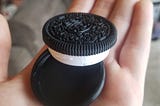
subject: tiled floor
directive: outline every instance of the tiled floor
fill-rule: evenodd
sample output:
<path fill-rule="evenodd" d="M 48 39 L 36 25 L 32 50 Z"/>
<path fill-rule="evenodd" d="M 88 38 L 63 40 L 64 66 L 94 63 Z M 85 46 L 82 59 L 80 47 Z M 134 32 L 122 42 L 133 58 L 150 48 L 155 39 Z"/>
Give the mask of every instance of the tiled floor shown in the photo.
<path fill-rule="evenodd" d="M 42 46 L 43 44 L 41 36 L 41 31 L 42 27 L 46 20 L 51 17 L 57 14 L 59 14 L 65 12 L 66 8 L 66 4 L 63 3 L 62 0 L 41 0 L 41 2 L 38 1 L 40 0 L 27 0 L 27 2 L 25 2 L 25 4 L 11 21 L 9 22 L 11 27 L 13 42 L 13 46 L 9 66 L 10 74 L 13 75 L 21 70 L 25 65 L 29 63 L 29 62 Z M 146 81 L 145 89 L 144 106 L 160 106 L 160 40 L 158 41 L 152 42 L 151 52 L 150 57 L 147 74 Z"/>

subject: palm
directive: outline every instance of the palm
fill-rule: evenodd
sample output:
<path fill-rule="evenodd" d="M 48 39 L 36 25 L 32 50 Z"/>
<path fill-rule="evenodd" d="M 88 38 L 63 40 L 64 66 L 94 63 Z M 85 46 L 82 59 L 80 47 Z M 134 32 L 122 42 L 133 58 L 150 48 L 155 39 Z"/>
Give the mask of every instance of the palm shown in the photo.
<path fill-rule="evenodd" d="M 107 76 L 105 85 L 101 95 L 90 105 L 93 106 L 138 106 L 142 105 L 145 74 L 148 58 L 149 52 L 150 38 L 152 27 L 152 7 L 150 2 L 145 0 L 141 0 L 138 3 L 137 0 L 127 1 L 129 0 L 98 0 L 94 2 L 96 0 L 89 0 L 85 1 L 79 0 L 75 0 L 70 8 L 69 12 L 89 12 L 103 16 L 110 20 L 117 28 L 118 33 L 118 37 L 116 45 L 112 48 L 109 55 L 105 61 L 106 71 Z M 0 88 L 0 97 L 4 97 L 0 99 L 0 105 L 5 106 L 11 106 L 9 105 L 18 106 L 41 106 L 41 105 L 34 96 L 31 89 L 30 84 L 30 76 L 33 65 L 36 59 L 47 47 L 43 47 L 43 49 L 39 53 L 33 60 L 24 70 L 24 71 L 9 81 L 6 77 L 6 71 L 4 71 L 0 78 L 1 83 Z M 9 51 L 9 47 L 5 47 L 6 55 Z M 1 49 L 4 47 L 0 45 Z M 9 58 L 6 56 L 6 60 Z M 7 71 L 7 68 L 3 69 Z M 8 29 L 6 25 L 6 29 Z M 6 34 L 9 35 L 9 33 Z M 7 65 L 4 66 L 7 67 Z M 7 39 L 9 38 L 4 38 Z"/>
<path fill-rule="evenodd" d="M 108 74 L 108 78 L 106 80 L 106 84 L 104 89 L 101 95 L 92 105 L 93 106 L 117 106 L 130 106 L 132 104 L 134 106 L 140 106 L 137 104 L 142 104 L 142 97 L 141 95 L 143 91 L 142 90 L 141 92 L 142 88 L 134 78 L 128 72 L 128 70 L 122 69 L 118 69 L 120 70 L 116 70 L 118 72 L 115 72 L 115 75 L 109 76 Z M 116 71 L 115 70 L 111 70 L 109 70 L 111 71 Z M 133 104 L 132 101 L 135 101 Z"/>

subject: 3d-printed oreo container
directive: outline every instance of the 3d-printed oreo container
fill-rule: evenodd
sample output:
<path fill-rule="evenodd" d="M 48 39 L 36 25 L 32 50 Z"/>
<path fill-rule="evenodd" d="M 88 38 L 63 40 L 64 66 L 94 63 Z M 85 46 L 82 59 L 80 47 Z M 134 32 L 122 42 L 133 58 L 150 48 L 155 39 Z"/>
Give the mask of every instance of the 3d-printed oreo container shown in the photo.
<path fill-rule="evenodd" d="M 34 65 L 31 77 L 31 84 L 33 91 L 36 96 L 44 105 L 49 106 L 86 106 L 93 102 L 100 94 L 103 88 L 106 76 L 104 67 L 103 60 L 108 56 L 110 48 L 115 44 L 117 35 L 116 29 L 113 24 L 104 18 L 93 14 L 85 13 L 68 13 L 66 14 L 62 14 L 54 17 L 47 21 L 43 28 L 43 39 L 46 44 L 49 48 L 43 52 Z"/>

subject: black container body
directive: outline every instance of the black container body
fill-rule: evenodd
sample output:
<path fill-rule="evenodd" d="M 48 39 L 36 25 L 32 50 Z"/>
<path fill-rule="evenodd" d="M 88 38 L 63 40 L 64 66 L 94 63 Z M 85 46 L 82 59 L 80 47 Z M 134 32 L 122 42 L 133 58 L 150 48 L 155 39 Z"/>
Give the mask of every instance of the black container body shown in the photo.
<path fill-rule="evenodd" d="M 105 72 L 103 62 L 88 66 L 72 66 L 61 63 L 52 57 L 48 50 L 45 50 L 37 60 L 33 68 L 33 69 L 31 77 L 31 85 L 34 93 L 41 102 L 46 106 L 87 106 L 97 98 L 101 92 L 103 88 L 105 80 Z"/>

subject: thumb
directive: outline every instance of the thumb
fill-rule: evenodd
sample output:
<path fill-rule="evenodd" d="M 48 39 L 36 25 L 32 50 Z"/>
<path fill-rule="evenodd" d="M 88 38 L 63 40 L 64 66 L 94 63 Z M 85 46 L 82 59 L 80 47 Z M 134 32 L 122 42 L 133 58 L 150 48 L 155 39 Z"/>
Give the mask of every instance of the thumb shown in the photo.
<path fill-rule="evenodd" d="M 7 79 L 8 75 L 8 62 L 10 53 L 11 43 L 10 31 L 9 30 L 8 24 L 5 18 L 1 15 L 0 16 L 0 82 L 5 81 Z"/>

